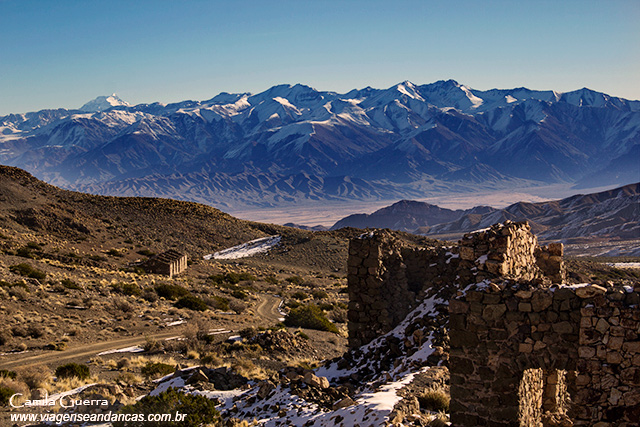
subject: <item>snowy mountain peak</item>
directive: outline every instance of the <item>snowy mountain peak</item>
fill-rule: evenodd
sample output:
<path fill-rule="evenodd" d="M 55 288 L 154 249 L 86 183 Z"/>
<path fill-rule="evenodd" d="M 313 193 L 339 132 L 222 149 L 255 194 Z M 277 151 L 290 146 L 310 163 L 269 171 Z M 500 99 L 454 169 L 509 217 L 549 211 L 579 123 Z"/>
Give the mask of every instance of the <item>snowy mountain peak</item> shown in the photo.
<path fill-rule="evenodd" d="M 103 111 L 116 106 L 130 106 L 130 104 L 126 102 L 121 99 L 114 93 L 109 96 L 100 96 L 91 101 L 88 102 L 81 107 L 80 108 L 81 111 L 90 112 L 98 112 Z"/>

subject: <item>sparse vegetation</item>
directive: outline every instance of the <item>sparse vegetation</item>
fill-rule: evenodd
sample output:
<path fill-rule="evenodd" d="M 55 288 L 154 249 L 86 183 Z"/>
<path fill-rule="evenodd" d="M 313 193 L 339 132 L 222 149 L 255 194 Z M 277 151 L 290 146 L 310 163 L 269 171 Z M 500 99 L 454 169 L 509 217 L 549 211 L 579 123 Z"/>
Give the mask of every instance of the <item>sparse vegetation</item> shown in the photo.
<path fill-rule="evenodd" d="M 322 310 L 317 305 L 312 304 L 303 306 L 291 310 L 287 315 L 284 322 L 286 326 L 300 327 L 338 333 L 337 327 L 327 318 Z"/>
<path fill-rule="evenodd" d="M 17 374 L 16 372 L 4 369 L 0 369 L 0 378 L 7 378 L 15 380 L 17 376 Z"/>
<path fill-rule="evenodd" d="M 299 300 L 304 300 L 308 298 L 308 296 L 305 292 L 301 291 L 297 291 L 293 293 L 292 292 L 291 297 L 296 299 Z"/>
<path fill-rule="evenodd" d="M 184 308 L 196 311 L 204 311 L 208 309 L 207 303 L 201 299 L 193 295 L 188 295 L 179 299 L 174 305 L 177 308 Z"/>
<path fill-rule="evenodd" d="M 179 285 L 167 284 L 160 284 L 155 286 L 155 290 L 158 296 L 167 299 L 172 300 L 176 300 L 180 298 L 185 296 L 190 295 L 190 292 L 186 289 Z"/>
<path fill-rule="evenodd" d="M 67 289 L 77 290 L 81 290 L 83 288 L 71 279 L 66 278 L 60 281 L 60 283 Z"/>
<path fill-rule="evenodd" d="M 148 379 L 155 379 L 172 373 L 175 371 L 174 367 L 168 364 L 160 362 L 148 362 L 141 370 L 141 374 Z"/>
<path fill-rule="evenodd" d="M 312 293 L 312 297 L 315 299 L 327 299 L 329 296 L 327 292 L 323 290 L 314 290 Z"/>
<path fill-rule="evenodd" d="M 141 289 L 137 284 L 133 283 L 117 283 L 111 285 L 112 290 L 120 294 L 128 296 L 141 296 Z"/>
<path fill-rule="evenodd" d="M 450 397 L 444 390 L 440 389 L 429 389 L 417 396 L 421 409 L 435 412 L 442 411 L 447 412 L 449 411 Z"/>
<path fill-rule="evenodd" d="M 62 365 L 55 369 L 55 374 L 59 379 L 71 378 L 77 378 L 83 380 L 90 378 L 90 370 L 88 366 L 75 363 L 71 363 Z"/>
<path fill-rule="evenodd" d="M 42 280 L 46 277 L 46 273 L 39 270 L 26 263 L 20 263 L 22 264 L 13 265 L 9 267 L 10 271 L 16 274 L 23 276 L 40 280 Z"/>
<path fill-rule="evenodd" d="M 294 285 L 301 285 L 304 283 L 304 279 L 302 277 L 298 276 L 291 276 L 285 279 L 285 280 L 290 283 Z"/>

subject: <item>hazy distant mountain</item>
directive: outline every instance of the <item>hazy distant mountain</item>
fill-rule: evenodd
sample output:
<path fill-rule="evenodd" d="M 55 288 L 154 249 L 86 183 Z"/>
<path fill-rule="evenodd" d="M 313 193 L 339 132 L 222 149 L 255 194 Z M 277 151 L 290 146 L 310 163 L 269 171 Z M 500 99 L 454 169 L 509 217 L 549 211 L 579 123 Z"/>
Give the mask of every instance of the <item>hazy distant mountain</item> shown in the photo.
<path fill-rule="evenodd" d="M 427 203 L 412 201 L 401 201 L 368 215 L 362 214 L 351 215 L 337 222 L 331 229 L 336 229 L 348 226 L 360 228 L 387 228 L 429 235 L 460 234 L 488 227 L 496 223 L 508 220 L 516 221 L 529 220 L 535 234 L 544 239 L 560 239 L 576 237 L 612 237 L 626 239 L 640 239 L 640 182 L 604 192 L 574 196 L 560 200 L 535 203 L 519 202 L 502 209 L 497 209 L 485 206 L 479 206 L 466 210 L 455 210 L 444 209 Z"/>
<path fill-rule="evenodd" d="M 93 100 L 77 110 L 51 110 L 0 117 L 0 163 L 22 167 L 51 183 L 68 188 L 104 194 L 161 196 L 225 205 L 238 204 L 272 205 L 303 200 L 331 200 L 419 198 L 427 191 L 461 191 L 471 188 L 563 182 L 621 184 L 640 180 L 637 158 L 640 145 L 640 102 L 620 99 L 586 89 L 565 93 L 525 89 L 477 91 L 451 80 L 419 86 L 406 82 L 384 89 L 367 88 L 342 94 L 321 91 L 302 85 L 278 85 L 258 94 L 221 94 L 207 101 L 186 101 L 167 105 L 155 103 L 131 106 L 114 95 Z"/>

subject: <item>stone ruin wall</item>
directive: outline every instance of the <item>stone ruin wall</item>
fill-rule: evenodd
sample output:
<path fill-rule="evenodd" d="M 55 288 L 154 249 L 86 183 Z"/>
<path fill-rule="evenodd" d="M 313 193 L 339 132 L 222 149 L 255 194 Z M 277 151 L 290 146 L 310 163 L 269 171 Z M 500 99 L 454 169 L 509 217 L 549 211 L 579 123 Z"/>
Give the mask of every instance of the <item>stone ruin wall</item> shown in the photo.
<path fill-rule="evenodd" d="M 541 282 L 564 281 L 564 265 L 562 261 L 562 244 L 553 244 L 548 247 L 540 247 L 527 222 L 517 223 L 508 221 L 483 231 L 466 234 L 458 245 L 449 247 L 419 247 L 403 244 L 388 231 L 382 230 L 372 231 L 350 241 L 348 264 L 349 313 L 349 343 L 350 347 L 358 347 L 393 329 L 431 291 L 454 290 L 454 284 L 458 287 L 485 280 L 503 277 Z M 444 298 L 448 300 L 452 296 L 445 293 Z"/>
<path fill-rule="evenodd" d="M 640 426 L 640 287 L 607 289 L 594 285 L 579 287 L 562 286 L 566 277 L 561 243 L 540 247 L 528 224 L 506 222 L 481 231 L 465 235 L 456 247 L 417 247 L 403 244 L 388 231 L 379 230 L 364 234 L 350 242 L 348 266 L 349 308 L 349 346 L 356 347 L 365 344 L 396 326 L 420 301 L 436 292 L 449 293 L 450 321 L 451 420 L 454 426 Z M 459 289 L 470 288 L 464 295 Z"/>
<path fill-rule="evenodd" d="M 493 287 L 480 286 L 450 301 L 450 328 L 451 418 L 453 426 L 551 426 L 562 425 L 585 426 L 640 426 L 640 288 L 604 288 L 599 286 L 530 288 L 526 285 L 510 285 Z"/>

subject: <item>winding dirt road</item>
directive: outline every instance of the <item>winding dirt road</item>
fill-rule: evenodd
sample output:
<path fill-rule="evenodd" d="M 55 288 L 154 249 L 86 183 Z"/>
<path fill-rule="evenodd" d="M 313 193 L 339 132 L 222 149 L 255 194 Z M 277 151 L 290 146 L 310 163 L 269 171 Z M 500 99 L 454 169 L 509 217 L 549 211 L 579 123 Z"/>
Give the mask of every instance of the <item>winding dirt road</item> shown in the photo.
<path fill-rule="evenodd" d="M 114 350 L 144 344 L 148 338 L 159 340 L 181 336 L 183 327 L 177 327 L 170 330 L 138 336 L 122 338 L 101 342 L 79 345 L 71 345 L 66 351 L 44 351 L 40 350 L 36 353 L 7 354 L 0 356 L 0 369 L 11 369 L 30 367 L 37 365 L 60 364 L 72 361 L 79 361 L 83 358 L 90 358 L 104 351 Z M 255 308 L 255 314 L 267 324 L 277 323 L 282 317 L 278 310 L 281 299 L 273 295 L 261 294 Z"/>

